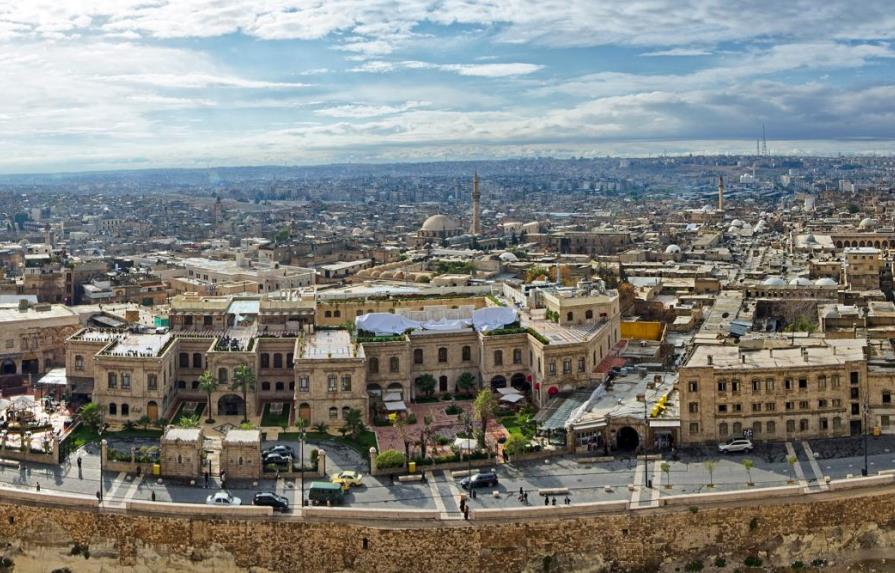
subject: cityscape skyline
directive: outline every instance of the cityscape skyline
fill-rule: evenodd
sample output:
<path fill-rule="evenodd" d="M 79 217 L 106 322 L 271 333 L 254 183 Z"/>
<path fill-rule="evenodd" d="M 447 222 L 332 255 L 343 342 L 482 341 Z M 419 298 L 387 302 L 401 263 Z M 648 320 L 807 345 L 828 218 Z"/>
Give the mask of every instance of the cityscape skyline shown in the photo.
<path fill-rule="evenodd" d="M 752 153 L 765 125 L 770 153 L 788 155 L 887 154 L 895 151 L 887 106 L 893 92 L 892 18 L 884 2 L 867 2 L 857 11 L 844 2 L 793 2 L 783 6 L 758 1 L 742 3 L 735 11 L 720 2 L 561 3 L 413 2 L 280 2 L 262 7 L 222 0 L 203 4 L 122 2 L 55 6 L 33 1 L 0 7 L 0 56 L 9 80 L 0 101 L 0 126 L 8 135 L 0 144 L 0 173 L 19 173 L 239 165 L 304 165 L 576 156 Z"/>

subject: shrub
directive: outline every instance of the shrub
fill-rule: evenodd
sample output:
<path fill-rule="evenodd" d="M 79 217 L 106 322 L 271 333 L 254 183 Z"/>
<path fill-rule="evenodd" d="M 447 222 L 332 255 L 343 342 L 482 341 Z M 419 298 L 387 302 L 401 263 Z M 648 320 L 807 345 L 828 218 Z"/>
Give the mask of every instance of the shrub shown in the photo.
<path fill-rule="evenodd" d="M 404 454 L 395 450 L 387 450 L 376 455 L 376 464 L 378 468 L 383 469 L 404 467 L 405 459 Z"/>
<path fill-rule="evenodd" d="M 690 506 L 689 509 L 690 512 L 694 514 L 698 513 L 699 509 L 697 506 Z"/>
<path fill-rule="evenodd" d="M 690 572 L 698 572 L 703 570 L 704 566 L 703 562 L 700 560 L 693 560 L 686 564 L 685 571 Z"/>
<path fill-rule="evenodd" d="M 749 525 L 749 530 L 752 531 L 756 530 L 758 527 L 758 517 L 754 517 L 750 520 Z"/>
<path fill-rule="evenodd" d="M 720 568 L 724 568 L 726 565 L 726 559 L 720 556 L 715 558 L 714 563 L 715 567 Z"/>
<path fill-rule="evenodd" d="M 407 416 L 406 420 L 408 425 L 412 425 L 417 423 L 417 419 L 415 413 L 411 413 Z"/>
<path fill-rule="evenodd" d="M 795 560 L 797 561 L 792 562 L 790 567 L 794 570 L 801 570 L 805 568 L 805 563 L 800 560 Z"/>
<path fill-rule="evenodd" d="M 319 453 L 319 449 L 315 448 L 311 450 L 310 455 L 310 462 L 313 467 L 315 467 L 318 465 Z"/>
<path fill-rule="evenodd" d="M 745 558 L 744 564 L 748 567 L 760 567 L 763 563 L 761 559 L 756 556 L 752 555 Z"/>
<path fill-rule="evenodd" d="M 442 397 L 442 401 L 451 401 L 453 400 L 453 396 L 449 393 L 445 393 Z"/>
<path fill-rule="evenodd" d="M 461 413 L 462 409 L 456 405 L 452 404 L 445 409 L 445 413 L 448 415 L 456 415 Z"/>
<path fill-rule="evenodd" d="M 812 567 L 817 568 L 822 568 L 827 566 L 827 561 L 824 559 L 817 558 L 817 559 L 812 560 L 811 565 Z"/>

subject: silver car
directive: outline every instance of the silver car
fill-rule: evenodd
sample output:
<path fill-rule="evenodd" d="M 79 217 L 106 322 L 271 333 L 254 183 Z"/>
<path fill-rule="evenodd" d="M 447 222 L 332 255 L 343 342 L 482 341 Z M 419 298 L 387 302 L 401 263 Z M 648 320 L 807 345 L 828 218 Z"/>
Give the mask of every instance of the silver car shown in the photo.
<path fill-rule="evenodd" d="M 753 448 L 751 440 L 743 438 L 736 438 L 738 439 L 733 439 L 725 443 L 719 444 L 718 449 L 720 453 L 752 452 Z"/>
<path fill-rule="evenodd" d="M 206 497 L 206 505 L 223 506 L 236 506 L 241 505 L 241 499 L 232 495 L 227 491 L 220 491 Z"/>

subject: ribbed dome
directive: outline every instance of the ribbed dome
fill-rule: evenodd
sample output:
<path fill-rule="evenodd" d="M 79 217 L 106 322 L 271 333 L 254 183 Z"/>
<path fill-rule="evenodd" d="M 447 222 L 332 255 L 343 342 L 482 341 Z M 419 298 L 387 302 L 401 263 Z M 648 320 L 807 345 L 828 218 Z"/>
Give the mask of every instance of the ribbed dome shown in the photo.
<path fill-rule="evenodd" d="M 809 279 L 802 277 L 798 277 L 790 280 L 789 284 L 792 286 L 811 286 L 814 284 Z"/>
<path fill-rule="evenodd" d="M 436 232 L 451 231 L 455 231 L 460 228 L 459 224 L 451 218 L 445 215 L 438 214 L 429 217 L 423 224 L 421 228 L 422 231 Z"/>
<path fill-rule="evenodd" d="M 877 221 L 869 217 L 862 219 L 858 226 L 859 229 L 867 230 L 875 228 Z"/>
<path fill-rule="evenodd" d="M 776 277 L 767 277 L 761 284 L 764 286 L 782 286 L 786 284 L 782 278 Z"/>
<path fill-rule="evenodd" d="M 826 277 L 815 280 L 815 285 L 820 286 L 837 286 L 838 284 L 834 279 Z"/>
<path fill-rule="evenodd" d="M 665 252 L 667 254 L 677 254 L 681 252 L 681 248 L 677 245 L 675 244 L 671 244 L 666 247 Z"/>

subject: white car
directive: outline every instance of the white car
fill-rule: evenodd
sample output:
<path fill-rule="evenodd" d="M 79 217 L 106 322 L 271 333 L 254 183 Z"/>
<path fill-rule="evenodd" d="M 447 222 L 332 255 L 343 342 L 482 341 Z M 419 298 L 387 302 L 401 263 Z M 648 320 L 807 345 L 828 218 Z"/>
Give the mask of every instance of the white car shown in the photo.
<path fill-rule="evenodd" d="M 753 448 L 751 440 L 743 438 L 739 438 L 737 439 L 733 439 L 725 443 L 719 444 L 718 449 L 720 453 L 752 452 Z"/>
<path fill-rule="evenodd" d="M 233 496 L 228 491 L 220 491 L 208 496 L 206 499 L 206 505 L 223 506 L 236 506 L 241 505 L 241 499 Z"/>

